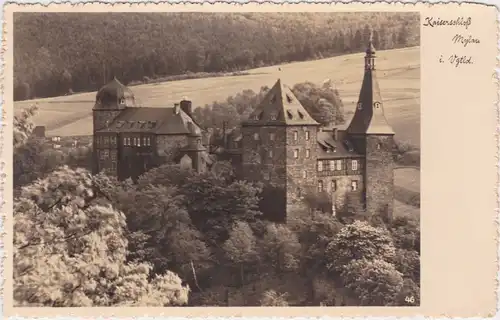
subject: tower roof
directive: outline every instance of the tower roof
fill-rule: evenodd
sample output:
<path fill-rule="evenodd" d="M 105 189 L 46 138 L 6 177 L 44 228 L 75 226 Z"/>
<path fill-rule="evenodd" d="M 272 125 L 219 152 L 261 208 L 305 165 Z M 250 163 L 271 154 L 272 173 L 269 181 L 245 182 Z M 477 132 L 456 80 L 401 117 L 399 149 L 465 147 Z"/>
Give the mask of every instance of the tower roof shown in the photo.
<path fill-rule="evenodd" d="M 298 125 L 319 125 L 319 123 L 315 121 L 298 100 L 289 87 L 283 84 L 279 78 L 274 85 L 265 96 L 261 102 L 257 107 L 250 115 L 247 121 L 244 122 L 244 125 Z"/>
<path fill-rule="evenodd" d="M 364 76 L 355 113 L 347 129 L 347 132 L 353 134 L 395 134 L 392 128 L 389 124 L 385 116 L 382 98 L 376 75 L 375 64 L 375 50 L 371 41 L 370 41 L 366 51 Z"/>
<path fill-rule="evenodd" d="M 115 77 L 112 81 L 103 86 L 96 94 L 96 100 L 95 104 L 94 109 L 104 110 L 108 109 L 112 110 L 119 109 L 123 109 L 126 107 L 131 107 L 135 105 L 135 98 L 133 92 L 129 88 L 124 85 Z"/>

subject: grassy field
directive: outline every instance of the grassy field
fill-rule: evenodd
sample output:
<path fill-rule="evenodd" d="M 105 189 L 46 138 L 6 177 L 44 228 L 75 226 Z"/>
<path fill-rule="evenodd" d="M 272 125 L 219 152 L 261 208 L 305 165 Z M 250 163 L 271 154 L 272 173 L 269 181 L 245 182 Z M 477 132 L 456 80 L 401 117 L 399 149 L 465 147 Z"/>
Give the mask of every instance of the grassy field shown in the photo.
<path fill-rule="evenodd" d="M 394 171 L 394 179 L 396 185 L 402 187 L 411 191 L 420 193 L 420 173 L 419 169 L 411 167 L 405 168 L 399 168 Z"/>
<path fill-rule="evenodd" d="M 289 86 L 306 81 L 320 84 L 326 79 L 331 79 L 335 84 L 344 102 L 346 111 L 353 111 L 357 100 L 363 75 L 363 53 L 312 61 L 283 64 L 280 72 L 277 66 L 267 67 L 249 70 L 249 75 L 185 80 L 134 86 L 132 89 L 141 105 L 151 107 L 163 107 L 172 105 L 184 96 L 190 97 L 196 107 L 225 99 L 229 96 L 246 89 L 258 90 L 263 85 L 272 86 L 278 77 Z M 420 60 L 419 47 L 378 52 L 377 66 L 379 82 L 387 117 L 394 129 L 398 139 L 407 140 L 416 145 L 420 146 Z M 14 106 L 16 112 L 36 102 L 39 107 L 39 113 L 34 120 L 37 125 L 46 125 L 47 134 L 64 136 L 73 135 L 91 135 L 92 125 L 91 112 L 96 92 L 51 98 L 16 102 Z"/>

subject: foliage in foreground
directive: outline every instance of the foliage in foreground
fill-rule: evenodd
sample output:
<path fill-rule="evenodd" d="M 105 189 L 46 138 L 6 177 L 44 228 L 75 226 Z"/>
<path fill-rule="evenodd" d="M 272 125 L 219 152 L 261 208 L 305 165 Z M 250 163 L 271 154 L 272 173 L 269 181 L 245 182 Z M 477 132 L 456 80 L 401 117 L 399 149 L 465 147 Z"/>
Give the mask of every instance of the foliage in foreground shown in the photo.
<path fill-rule="evenodd" d="M 55 307 L 132 305 L 159 306 L 187 304 L 189 288 L 181 285 L 181 279 L 175 274 L 169 271 L 162 275 L 154 275 L 150 273 L 151 265 L 147 263 L 127 263 L 127 240 L 125 236 L 126 223 L 124 214 L 112 207 L 103 200 L 92 176 L 85 170 L 75 170 L 63 167 L 23 188 L 19 197 L 14 202 L 14 303 L 19 306 L 50 306 Z"/>

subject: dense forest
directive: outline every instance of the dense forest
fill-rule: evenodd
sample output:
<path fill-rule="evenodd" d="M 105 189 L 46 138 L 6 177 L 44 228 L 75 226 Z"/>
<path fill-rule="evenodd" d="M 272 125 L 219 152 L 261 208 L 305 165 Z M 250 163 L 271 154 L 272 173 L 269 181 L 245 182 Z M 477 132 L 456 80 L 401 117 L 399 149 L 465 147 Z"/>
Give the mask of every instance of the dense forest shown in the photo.
<path fill-rule="evenodd" d="M 55 96 L 98 89 L 105 82 L 115 75 L 127 84 L 135 83 L 184 74 L 235 72 L 261 66 L 326 57 L 362 51 L 372 32 L 375 47 L 382 50 L 419 45 L 419 14 L 412 13 L 182 13 L 15 13 L 14 18 L 14 88 L 15 100 Z"/>

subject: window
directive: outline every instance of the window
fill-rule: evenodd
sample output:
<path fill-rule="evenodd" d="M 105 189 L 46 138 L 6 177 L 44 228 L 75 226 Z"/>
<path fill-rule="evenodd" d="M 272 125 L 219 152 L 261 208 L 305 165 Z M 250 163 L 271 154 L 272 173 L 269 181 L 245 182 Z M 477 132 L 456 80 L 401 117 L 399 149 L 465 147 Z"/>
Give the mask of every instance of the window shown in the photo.
<path fill-rule="evenodd" d="M 110 137 L 107 136 L 103 137 L 103 142 L 104 146 L 108 146 L 109 144 L 109 138 Z"/>
<path fill-rule="evenodd" d="M 298 140 L 298 131 L 294 131 L 293 134 L 293 140 L 296 141 Z"/>
<path fill-rule="evenodd" d="M 305 169 L 302 173 L 302 178 L 305 179 L 307 178 L 307 172 Z"/>
<path fill-rule="evenodd" d="M 331 171 L 335 171 L 335 160 L 329 160 L 329 170 Z"/>
<path fill-rule="evenodd" d="M 337 189 L 337 184 L 336 180 L 332 180 L 331 183 L 331 192 L 335 192 Z"/>
<path fill-rule="evenodd" d="M 274 141 L 275 139 L 275 133 L 270 133 L 269 136 L 270 141 Z"/>
<path fill-rule="evenodd" d="M 358 161 L 356 160 L 352 160 L 351 164 L 352 168 L 352 170 L 358 170 Z"/>
<path fill-rule="evenodd" d="M 151 146 L 151 141 L 150 137 L 147 137 L 147 145 L 150 146 Z"/>
<path fill-rule="evenodd" d="M 305 131 L 305 139 L 308 141 L 310 138 L 310 132 L 309 131 Z"/>
<path fill-rule="evenodd" d="M 297 193 L 298 197 L 301 197 L 302 195 L 302 191 L 300 187 L 298 188 L 297 189 Z"/>
<path fill-rule="evenodd" d="M 270 176 L 268 172 L 264 172 L 266 173 L 263 173 L 263 176 L 264 180 L 269 180 L 270 178 Z"/>
<path fill-rule="evenodd" d="M 105 160 L 109 158 L 109 150 L 102 150 L 100 153 L 100 158 L 101 160 Z"/>
<path fill-rule="evenodd" d="M 110 156 L 110 157 L 112 161 L 116 161 L 117 157 L 116 151 L 111 151 Z"/>
<path fill-rule="evenodd" d="M 304 119 L 305 116 L 304 115 L 302 112 L 298 111 L 298 114 L 301 119 Z"/>
<path fill-rule="evenodd" d="M 254 135 L 254 140 L 257 140 L 255 141 L 259 140 L 259 134 L 258 133 L 254 133 L 253 137 Z"/>
<path fill-rule="evenodd" d="M 357 191 L 358 187 L 358 182 L 354 180 L 354 181 L 351 182 L 351 191 Z"/>
<path fill-rule="evenodd" d="M 377 147 L 376 145 L 377 150 L 380 150 L 381 148 L 381 143 L 377 143 Z"/>
<path fill-rule="evenodd" d="M 126 145 L 130 146 L 131 144 L 131 138 L 129 137 L 127 137 L 126 140 L 127 141 Z"/>
<path fill-rule="evenodd" d="M 137 139 L 137 146 L 139 146 L 140 148 L 141 144 L 141 139 L 139 136 Z"/>
<path fill-rule="evenodd" d="M 310 149 L 306 149 L 306 158 L 310 158 Z"/>
<path fill-rule="evenodd" d="M 133 141 L 132 145 L 135 146 L 137 143 L 136 139 L 137 140 L 134 136 L 132 143 Z"/>
<path fill-rule="evenodd" d="M 110 138 L 110 142 L 112 146 L 116 146 L 116 138 L 115 136 L 111 136 Z"/>
<path fill-rule="evenodd" d="M 112 162 L 111 163 L 111 168 L 113 171 L 117 169 L 117 165 L 115 161 L 114 161 Z"/>
<path fill-rule="evenodd" d="M 299 149 L 295 149 L 293 153 L 294 158 L 297 159 L 298 159 L 299 155 Z"/>
<path fill-rule="evenodd" d="M 121 104 L 125 104 L 125 99 L 123 98 L 121 98 L 119 103 Z"/>
<path fill-rule="evenodd" d="M 323 181 L 319 180 L 321 181 L 318 181 L 318 192 L 323 192 Z"/>
<path fill-rule="evenodd" d="M 318 161 L 317 165 L 318 169 L 319 172 L 323 171 L 323 163 L 322 161 Z"/>
<path fill-rule="evenodd" d="M 336 160 L 336 170 L 338 171 L 342 170 L 342 160 Z"/>
<path fill-rule="evenodd" d="M 273 112 L 270 116 L 271 120 L 274 120 L 272 121 L 277 120 L 277 115 L 274 113 Z"/>
<path fill-rule="evenodd" d="M 273 158 L 273 150 L 268 150 L 268 156 L 269 158 Z"/>
<path fill-rule="evenodd" d="M 361 110 L 362 108 L 362 103 L 360 102 L 358 102 L 357 107 L 358 110 Z"/>

